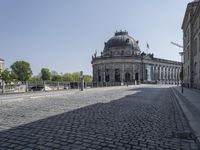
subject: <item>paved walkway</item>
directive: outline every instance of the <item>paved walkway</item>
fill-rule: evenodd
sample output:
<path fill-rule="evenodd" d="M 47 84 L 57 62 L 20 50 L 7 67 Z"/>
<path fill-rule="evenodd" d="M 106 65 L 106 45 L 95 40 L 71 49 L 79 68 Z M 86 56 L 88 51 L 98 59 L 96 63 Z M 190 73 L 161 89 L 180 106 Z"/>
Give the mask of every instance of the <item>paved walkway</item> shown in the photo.
<path fill-rule="evenodd" d="M 14 102 L 12 103 L 8 102 L 1 104 L 3 122 L 9 125 L 14 125 L 11 128 L 0 131 L 0 150 L 8 149 L 47 150 L 55 149 L 72 150 L 118 150 L 169 150 L 197 150 L 198 148 L 192 136 L 191 131 L 183 114 L 171 89 L 167 86 L 153 85 L 155 86 L 133 87 L 124 87 L 104 89 L 99 89 L 77 93 L 73 95 L 54 98 L 56 97 L 26 101 Z M 15 117 L 16 119 L 13 123 L 13 119 L 7 119 L 7 118 Z M 34 116 L 38 116 L 37 118 L 42 118 L 35 120 Z M 24 120 L 24 125 L 20 122 Z"/>
<path fill-rule="evenodd" d="M 185 87 L 182 94 L 181 91 L 181 87 L 175 87 L 172 89 L 175 89 L 175 94 L 177 98 L 180 105 L 181 105 L 182 109 L 186 116 L 189 123 L 194 133 L 195 134 L 198 141 L 200 144 L 200 91 L 186 88 Z"/>

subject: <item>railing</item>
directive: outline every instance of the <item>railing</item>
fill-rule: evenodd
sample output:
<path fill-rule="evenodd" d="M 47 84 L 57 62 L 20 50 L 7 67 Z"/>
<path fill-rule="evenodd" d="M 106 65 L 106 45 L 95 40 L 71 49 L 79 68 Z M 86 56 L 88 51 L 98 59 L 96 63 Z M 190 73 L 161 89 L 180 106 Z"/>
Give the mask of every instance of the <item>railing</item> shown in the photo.
<path fill-rule="evenodd" d="M 48 91 L 63 90 L 76 89 L 80 89 L 81 85 L 81 83 L 79 82 L 54 82 L 50 81 L 40 82 L 32 82 L 26 81 L 28 82 L 23 82 L 7 83 L 8 84 L 2 83 L 0 85 L 0 94 L 13 93 L 23 93 L 27 92 L 44 91 Z M 89 88 L 93 87 L 93 84 L 91 83 L 84 83 L 84 88 Z"/>
<path fill-rule="evenodd" d="M 13 93 L 23 93 L 27 92 L 44 91 L 51 91 L 64 90 L 77 89 L 81 89 L 81 82 L 56 82 L 48 81 L 42 82 L 44 81 L 36 82 L 32 82 L 26 81 L 28 82 L 17 82 L 3 85 L 1 82 L 0 87 L 0 94 Z M 134 81 L 136 82 L 123 82 L 125 83 L 117 82 L 93 82 L 95 83 L 89 82 L 85 82 L 84 84 L 84 88 L 93 88 L 102 87 L 121 86 L 135 85 L 140 84 L 139 80 L 138 82 Z M 150 84 L 180 84 L 180 81 L 161 80 L 160 81 L 148 82 L 143 81 L 143 83 Z"/>

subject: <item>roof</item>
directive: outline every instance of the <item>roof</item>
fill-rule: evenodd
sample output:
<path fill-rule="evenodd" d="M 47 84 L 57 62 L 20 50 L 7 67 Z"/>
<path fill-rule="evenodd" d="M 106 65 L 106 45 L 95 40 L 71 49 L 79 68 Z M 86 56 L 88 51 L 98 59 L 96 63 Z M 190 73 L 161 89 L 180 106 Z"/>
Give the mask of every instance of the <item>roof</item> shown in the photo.
<path fill-rule="evenodd" d="M 105 41 L 105 45 L 104 50 L 109 50 L 114 47 L 126 47 L 128 46 L 139 50 L 138 42 L 133 39 L 135 38 L 133 38 L 130 36 L 129 36 L 127 31 L 119 31 L 121 32 L 116 32 L 114 36 L 110 38 L 106 43 Z"/>

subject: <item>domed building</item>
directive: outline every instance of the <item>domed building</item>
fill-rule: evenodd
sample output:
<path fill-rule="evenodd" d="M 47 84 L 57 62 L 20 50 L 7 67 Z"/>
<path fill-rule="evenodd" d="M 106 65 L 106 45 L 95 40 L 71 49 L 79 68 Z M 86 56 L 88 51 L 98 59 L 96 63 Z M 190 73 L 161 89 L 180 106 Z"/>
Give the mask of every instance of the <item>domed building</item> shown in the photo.
<path fill-rule="evenodd" d="M 179 62 L 162 59 L 156 58 L 155 59 L 153 54 L 147 54 L 141 51 L 139 46 L 139 42 L 129 35 L 127 31 L 121 31 L 115 33 L 113 37 L 111 37 L 108 41 L 104 43 L 104 48 L 99 57 L 96 52 L 92 57 L 93 77 L 93 81 L 94 85 L 100 86 L 111 85 L 136 84 L 143 82 L 150 82 L 161 83 L 174 84 L 179 82 L 179 76 L 181 63 Z"/>

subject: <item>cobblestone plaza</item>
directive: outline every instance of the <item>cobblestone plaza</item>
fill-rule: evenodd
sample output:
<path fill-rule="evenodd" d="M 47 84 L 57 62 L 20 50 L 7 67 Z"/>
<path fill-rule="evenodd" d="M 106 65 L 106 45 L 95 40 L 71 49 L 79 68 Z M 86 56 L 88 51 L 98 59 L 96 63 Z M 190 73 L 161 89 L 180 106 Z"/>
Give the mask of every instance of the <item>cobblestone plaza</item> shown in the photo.
<path fill-rule="evenodd" d="M 66 150 L 71 149 L 101 149 L 105 150 L 116 149 L 137 149 L 139 150 L 156 149 L 160 150 L 165 149 L 181 149 L 183 150 L 198 149 L 197 145 L 184 115 L 170 87 L 162 85 L 140 85 L 138 86 L 128 86 L 89 89 L 82 92 L 78 91 L 65 91 L 59 95 L 50 97 L 44 97 L 26 98 L 22 100 L 10 101 L 2 98 L 0 108 L 0 149 L 62 149 Z"/>

